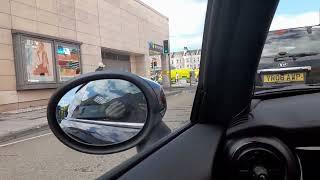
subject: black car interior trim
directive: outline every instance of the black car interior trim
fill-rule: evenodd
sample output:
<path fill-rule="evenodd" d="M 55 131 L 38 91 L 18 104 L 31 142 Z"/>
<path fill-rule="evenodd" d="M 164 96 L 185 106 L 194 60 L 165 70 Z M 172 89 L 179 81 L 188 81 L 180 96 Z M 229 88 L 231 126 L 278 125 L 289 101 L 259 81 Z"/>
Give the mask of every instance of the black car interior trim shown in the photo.
<path fill-rule="evenodd" d="M 205 55 L 202 56 L 200 73 L 202 78 L 200 78 L 201 87 L 206 93 L 206 98 L 202 104 L 201 108 L 203 113 L 199 115 L 199 119 L 209 121 L 206 123 L 219 123 L 220 125 L 227 126 L 228 122 L 233 117 L 238 114 L 246 107 L 250 104 L 255 76 L 261 54 L 268 32 L 271 23 L 279 1 L 278 0 L 264 1 L 258 1 L 246 0 L 242 1 L 226 0 L 221 1 L 217 0 L 215 1 L 209 1 L 204 34 L 203 50 Z"/>
<path fill-rule="evenodd" d="M 294 96 L 308 94 L 312 94 L 320 92 L 320 88 L 315 86 L 308 86 L 310 87 L 298 88 L 288 89 L 278 90 L 278 89 L 266 91 L 267 92 L 261 92 L 257 93 L 252 97 L 255 99 L 265 100 L 278 98 Z"/>
<path fill-rule="evenodd" d="M 185 125 L 174 132 L 163 138 L 156 143 L 140 152 L 131 158 L 109 171 L 104 174 L 97 179 L 99 180 L 105 180 L 116 179 L 138 164 L 150 155 L 158 150 L 162 147 L 164 146 L 184 132 L 189 129 L 194 125 L 190 123 L 190 124 Z"/>
<path fill-rule="evenodd" d="M 307 94 L 270 99 L 259 101 L 255 108 L 251 110 L 250 114 L 247 116 L 248 120 L 231 127 L 227 130 L 227 136 L 228 138 L 243 136 L 256 136 L 261 135 L 268 136 L 272 135 L 277 137 L 293 147 L 312 146 L 320 146 L 320 142 L 318 138 L 320 134 L 320 120 L 319 122 L 320 114 L 319 108 L 320 106 L 320 102 L 318 98 L 320 98 L 320 93 L 315 93 L 311 94 Z"/>
<path fill-rule="evenodd" d="M 298 158 L 293 150 L 288 147 L 285 143 L 275 137 L 256 137 L 241 138 L 237 138 L 229 140 L 226 146 L 225 155 L 227 160 L 225 168 L 229 170 L 229 174 L 228 172 L 224 178 L 232 180 L 233 179 L 244 180 L 252 178 L 257 179 L 262 178 L 276 180 L 282 180 L 286 179 L 291 180 L 300 180 L 301 176 L 300 168 L 300 164 Z"/>
<path fill-rule="evenodd" d="M 197 124 L 192 127 L 167 144 L 135 166 L 122 176 L 118 180 L 134 179 L 171 180 L 181 179 L 186 180 L 212 180 L 211 173 L 215 158 L 216 152 L 220 143 L 221 138 L 223 134 L 223 128 L 218 126 L 203 124 Z"/>

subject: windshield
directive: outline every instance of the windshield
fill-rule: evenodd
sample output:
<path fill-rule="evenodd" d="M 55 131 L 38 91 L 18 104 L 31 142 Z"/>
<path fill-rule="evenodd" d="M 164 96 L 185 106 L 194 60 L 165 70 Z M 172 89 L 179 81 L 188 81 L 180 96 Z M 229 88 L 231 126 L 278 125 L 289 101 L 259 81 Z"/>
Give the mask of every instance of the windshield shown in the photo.
<path fill-rule="evenodd" d="M 296 1 L 281 0 L 280 2 L 273 20 L 268 34 L 265 43 L 256 75 L 255 82 L 255 93 L 281 91 L 291 89 L 303 89 L 320 85 L 320 27 L 319 23 L 320 19 L 319 12 L 320 2 L 313 0 L 307 3 Z"/>

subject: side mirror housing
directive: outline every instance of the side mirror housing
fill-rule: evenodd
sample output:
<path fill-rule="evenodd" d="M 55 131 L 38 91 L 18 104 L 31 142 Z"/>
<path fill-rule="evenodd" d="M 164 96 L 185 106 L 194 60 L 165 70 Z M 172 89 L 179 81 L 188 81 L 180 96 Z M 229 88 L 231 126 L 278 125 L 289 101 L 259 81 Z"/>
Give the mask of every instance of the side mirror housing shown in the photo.
<path fill-rule="evenodd" d="M 123 151 L 136 146 L 142 144 L 138 151 L 169 133 L 168 128 L 163 126 L 162 118 L 167 108 L 165 96 L 161 86 L 151 81 L 129 73 L 121 72 L 104 71 L 82 75 L 67 83 L 55 92 L 49 101 L 47 112 L 49 126 L 56 137 L 67 146 L 81 152 L 93 154 L 108 154 Z M 157 129 L 158 124 L 160 129 Z"/>

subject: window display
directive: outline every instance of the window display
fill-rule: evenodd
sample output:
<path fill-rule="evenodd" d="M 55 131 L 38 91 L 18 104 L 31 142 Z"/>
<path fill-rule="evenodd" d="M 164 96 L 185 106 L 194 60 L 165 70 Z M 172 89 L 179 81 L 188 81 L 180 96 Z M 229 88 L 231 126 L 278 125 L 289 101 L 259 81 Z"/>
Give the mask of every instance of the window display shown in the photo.
<path fill-rule="evenodd" d="M 51 82 L 55 80 L 54 77 L 53 63 L 52 43 L 44 41 L 31 39 L 26 39 L 23 41 L 24 47 L 24 55 L 26 63 L 27 73 L 27 81 L 30 82 Z"/>
<path fill-rule="evenodd" d="M 56 56 L 57 66 L 59 74 L 59 80 L 62 81 L 66 81 L 79 75 L 80 75 L 81 72 L 80 67 L 80 60 L 79 47 L 74 46 L 60 43 L 58 43 L 56 51 L 57 55 Z"/>
<path fill-rule="evenodd" d="M 56 88 L 60 86 L 60 84 L 81 74 L 80 42 L 68 41 L 63 39 L 59 39 L 32 34 L 25 34 L 24 32 L 16 31 L 13 34 L 13 44 L 16 73 L 16 84 L 17 90 L 23 90 Z"/>

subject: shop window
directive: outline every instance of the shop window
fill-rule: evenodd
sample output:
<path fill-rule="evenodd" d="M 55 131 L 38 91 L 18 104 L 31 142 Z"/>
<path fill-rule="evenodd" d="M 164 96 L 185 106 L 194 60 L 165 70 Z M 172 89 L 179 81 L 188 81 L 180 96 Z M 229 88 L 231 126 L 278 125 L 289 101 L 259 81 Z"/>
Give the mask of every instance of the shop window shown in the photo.
<path fill-rule="evenodd" d="M 17 90 L 38 89 L 57 88 L 61 83 L 81 74 L 80 51 L 80 44 L 63 40 L 54 39 L 50 37 L 44 37 L 32 34 L 33 35 L 16 32 L 13 33 L 14 54 L 17 85 Z"/>

